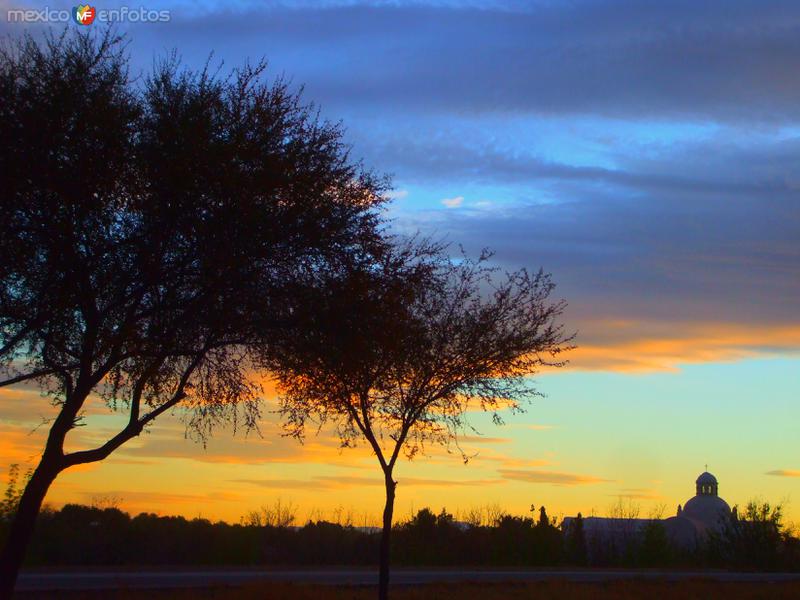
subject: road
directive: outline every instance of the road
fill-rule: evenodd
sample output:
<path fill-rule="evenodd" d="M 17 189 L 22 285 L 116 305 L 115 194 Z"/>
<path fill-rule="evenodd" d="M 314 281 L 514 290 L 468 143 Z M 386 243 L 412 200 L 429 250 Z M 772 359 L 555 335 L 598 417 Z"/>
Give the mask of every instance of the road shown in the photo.
<path fill-rule="evenodd" d="M 183 570 L 161 571 L 27 571 L 20 574 L 17 591 L 93 590 L 123 588 L 203 588 L 218 585 L 232 586 L 261 581 L 276 581 L 309 584 L 338 585 L 376 585 L 378 575 L 372 570 L 342 568 L 338 569 L 278 570 Z M 765 582 L 800 581 L 800 573 L 747 573 L 628 570 L 497 570 L 442 569 L 395 569 L 392 574 L 392 584 L 414 585 L 438 582 L 529 582 L 556 580 L 591 583 L 623 579 L 641 579 L 675 581 L 693 579 L 701 579 L 730 582 Z"/>

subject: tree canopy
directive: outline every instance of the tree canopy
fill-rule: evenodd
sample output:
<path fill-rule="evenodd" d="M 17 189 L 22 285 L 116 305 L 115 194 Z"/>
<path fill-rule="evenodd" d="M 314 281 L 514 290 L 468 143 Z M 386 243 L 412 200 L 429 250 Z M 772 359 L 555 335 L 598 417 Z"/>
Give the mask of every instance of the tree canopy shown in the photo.
<path fill-rule="evenodd" d="M 426 241 L 401 243 L 367 268 L 357 268 L 331 274 L 315 304 L 307 304 L 308 314 L 297 318 L 305 324 L 299 334 L 279 344 L 282 353 L 265 361 L 279 380 L 281 403 L 291 431 L 301 436 L 307 420 L 333 423 L 345 447 L 366 438 L 383 466 L 393 464 L 402 448 L 411 457 L 427 444 L 452 442 L 469 424 L 465 417 L 470 406 L 491 411 L 499 421 L 501 409 L 517 410 L 538 394 L 529 377 L 545 366 L 557 367 L 564 364 L 560 354 L 569 347 L 570 339 L 558 322 L 565 303 L 548 299 L 555 286 L 545 272 L 530 273 L 524 270 L 502 274 L 488 264 L 488 252 L 475 259 L 462 256 L 452 259 L 443 247 Z"/>
<path fill-rule="evenodd" d="M 468 427 L 467 413 L 471 407 L 492 411 L 499 421 L 501 409 L 518 410 L 537 393 L 529 378 L 543 366 L 563 366 L 560 356 L 571 342 L 558 321 L 566 304 L 548 299 L 555 286 L 543 271 L 532 274 L 524 270 L 502 274 L 488 265 L 488 252 L 473 260 L 463 255 L 452 258 L 445 246 L 415 240 L 397 244 L 372 263 L 353 265 L 331 272 L 317 301 L 300 320 L 305 323 L 298 334 L 278 345 L 279 353 L 268 356 L 265 362 L 278 379 L 281 405 L 290 431 L 300 437 L 308 421 L 333 424 L 345 447 L 365 440 L 374 453 L 384 474 L 386 493 L 381 554 L 380 598 L 387 598 L 389 547 L 395 491 L 393 470 L 402 451 L 411 458 L 428 444 L 450 444 Z"/>
<path fill-rule="evenodd" d="M 250 344 L 272 345 L 271 333 L 293 327 L 289 301 L 299 283 L 319 270 L 381 247 L 379 206 L 384 200 L 385 181 L 350 160 L 340 126 L 326 122 L 281 79 L 268 80 L 264 64 L 245 65 L 226 74 L 184 69 L 174 55 L 165 59 L 143 81 L 130 77 L 124 41 L 108 32 L 103 35 L 62 34 L 38 41 L 29 36 L 8 44 L 0 53 L 0 322 L 0 385 L 31 383 L 43 387 L 58 408 L 41 461 L 27 486 L 2 559 L 2 586 L 8 591 L 42 499 L 57 473 L 73 465 L 103 459 L 164 412 L 179 404 L 186 407 L 195 430 L 204 435 L 213 421 L 237 415 L 251 425 L 257 415 L 258 384 L 248 377 Z M 97 397 L 128 415 L 128 424 L 99 447 L 66 453 L 63 446 L 68 433 L 81 422 L 88 399 Z"/>

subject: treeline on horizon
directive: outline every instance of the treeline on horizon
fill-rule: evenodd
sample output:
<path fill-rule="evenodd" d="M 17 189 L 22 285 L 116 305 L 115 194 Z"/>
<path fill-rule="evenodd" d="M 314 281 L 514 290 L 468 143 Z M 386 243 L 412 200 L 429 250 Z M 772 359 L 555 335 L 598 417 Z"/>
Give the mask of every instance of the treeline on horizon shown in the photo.
<path fill-rule="evenodd" d="M 408 566 L 624 567 L 719 568 L 774 571 L 800 571 L 800 540 L 783 525 L 780 512 L 764 504 L 750 503 L 744 513 L 746 526 L 732 524 L 690 550 L 674 546 L 659 519 L 652 519 L 641 532 L 612 538 L 587 534 L 580 517 L 564 532 L 541 506 L 538 518 L 499 513 L 490 524 L 460 523 L 444 509 L 437 513 L 425 507 L 407 520 L 394 525 L 391 553 L 393 564 Z M 263 509 L 244 516 L 239 523 L 141 513 L 135 517 L 115 507 L 68 504 L 59 509 L 43 508 L 26 559 L 27 566 L 191 566 L 373 566 L 377 564 L 380 529 L 357 527 L 350 523 L 310 520 L 303 526 L 292 526 L 294 515 L 288 510 Z M 10 519 L 8 503 L 0 517 L 0 543 L 4 539 Z"/>

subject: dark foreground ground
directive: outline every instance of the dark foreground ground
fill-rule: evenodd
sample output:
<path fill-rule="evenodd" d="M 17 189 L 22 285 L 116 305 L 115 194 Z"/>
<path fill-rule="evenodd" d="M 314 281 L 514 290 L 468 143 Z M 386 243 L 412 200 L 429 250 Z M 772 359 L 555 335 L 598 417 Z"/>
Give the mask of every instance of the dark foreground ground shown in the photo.
<path fill-rule="evenodd" d="M 530 583 L 452 583 L 394 586 L 391 595 L 393 600 L 438 600 L 451 598 L 461 600 L 637 600 L 705 600 L 714 599 L 737 600 L 787 600 L 800 598 L 800 582 L 756 583 L 697 580 L 674 581 L 622 580 L 588 583 L 555 580 Z M 180 589 L 99 590 L 62 592 L 30 592 L 16 594 L 19 599 L 98 600 L 295 600 L 373 600 L 376 594 L 373 586 L 340 586 L 260 582 L 238 586 Z"/>
<path fill-rule="evenodd" d="M 648 600 L 671 599 L 800 599 L 800 574 L 594 570 L 531 571 L 523 570 L 451 570 L 399 569 L 393 573 L 393 600 L 426 600 L 455 598 L 462 600 L 537 599 L 592 600 L 644 598 Z M 373 570 L 310 569 L 285 571 L 242 570 L 148 571 L 54 571 L 26 572 L 21 576 L 16 597 L 22 600 L 113 600 L 166 599 L 263 600 L 371 600 L 375 595 L 375 574 Z"/>

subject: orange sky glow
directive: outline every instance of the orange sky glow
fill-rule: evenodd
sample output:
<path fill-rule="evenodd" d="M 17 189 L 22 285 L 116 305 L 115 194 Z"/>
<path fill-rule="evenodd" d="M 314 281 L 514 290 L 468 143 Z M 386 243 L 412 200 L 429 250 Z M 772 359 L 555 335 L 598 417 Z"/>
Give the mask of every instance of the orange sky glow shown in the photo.
<path fill-rule="evenodd" d="M 695 324 L 683 328 L 654 326 L 648 329 L 666 334 L 661 337 L 636 337 L 636 332 L 648 332 L 647 325 L 621 322 L 590 325 L 586 330 L 603 330 L 611 333 L 570 353 L 570 366 L 557 373 L 543 373 L 537 381 L 547 396 L 522 414 L 509 416 L 504 426 L 496 427 L 478 413 L 474 413 L 477 432 L 462 437 L 457 448 L 428 448 L 425 455 L 398 465 L 398 518 L 402 520 L 420 507 L 446 508 L 457 515 L 494 506 L 521 515 L 533 505 L 545 504 L 553 515 L 603 514 L 620 501 L 637 504 L 643 514 L 670 513 L 693 493 L 692 482 L 707 461 L 720 479 L 720 494 L 737 503 L 761 495 L 773 501 L 788 501 L 787 514 L 795 521 L 800 513 L 790 500 L 800 485 L 800 473 L 790 445 L 783 460 L 768 448 L 742 453 L 729 449 L 726 432 L 717 428 L 707 434 L 720 445 L 717 450 L 680 427 L 682 409 L 671 413 L 669 401 L 641 398 L 638 391 L 648 383 L 691 386 L 686 370 L 695 369 L 703 378 L 719 378 L 716 369 L 755 369 L 754 386 L 759 380 L 759 361 L 780 357 L 790 381 L 799 362 L 790 351 L 800 345 L 800 329 L 791 327 L 757 328 Z M 300 524 L 310 517 L 376 524 L 384 492 L 377 464 L 367 447 L 341 449 L 329 430 L 310 431 L 303 443 L 284 435 L 275 411 L 274 391 L 269 388 L 259 433 L 217 431 L 205 447 L 188 438 L 179 413 L 165 417 L 102 463 L 79 466 L 61 475 L 48 496 L 49 504 L 113 502 L 131 513 L 151 512 L 236 521 L 249 511 L 279 500 L 295 508 Z M 18 463 L 24 469 L 32 467 L 42 449 L 53 409 L 36 389 L 16 388 L 0 390 L 0 467 Z M 125 422 L 95 400 L 85 415 L 85 425 L 70 433 L 69 450 L 100 444 Z M 647 437 L 635 421 L 637 410 L 661 433 Z M 734 418 L 733 423 L 746 427 L 748 417 Z M 471 459 L 464 465 L 460 450 Z M 699 400 L 686 398 L 688 407 Z M 604 383 L 595 390 L 597 377 Z"/>

